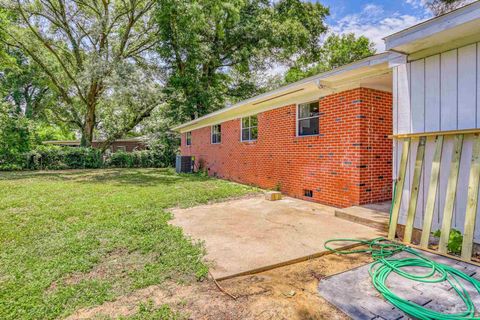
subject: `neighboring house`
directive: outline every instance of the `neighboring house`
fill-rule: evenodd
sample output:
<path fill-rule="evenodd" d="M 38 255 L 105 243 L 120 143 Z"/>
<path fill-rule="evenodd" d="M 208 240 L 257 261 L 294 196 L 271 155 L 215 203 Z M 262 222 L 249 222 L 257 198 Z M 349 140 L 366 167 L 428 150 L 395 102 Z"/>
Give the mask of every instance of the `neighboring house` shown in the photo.
<path fill-rule="evenodd" d="M 147 148 L 146 140 L 143 136 L 138 138 L 118 139 L 113 142 L 109 148 L 110 152 L 114 152 L 121 151 L 130 152 L 138 150 L 143 150 Z M 43 143 L 45 144 L 62 146 L 79 147 L 81 142 L 78 140 L 67 140 L 65 141 L 44 141 Z M 95 140 L 91 142 L 93 148 L 99 148 L 104 141 L 102 140 Z"/>
<path fill-rule="evenodd" d="M 435 203 L 432 231 L 440 229 L 443 219 L 447 188 L 452 159 L 452 153 L 455 137 L 454 133 L 480 132 L 480 108 L 480 3 L 476 2 L 467 6 L 389 36 L 385 38 L 386 49 L 402 53 L 406 56 L 404 62 L 393 65 L 393 134 L 400 139 L 395 139 L 394 164 L 394 175 L 398 174 L 403 145 L 401 138 L 415 134 L 437 132 L 441 134 L 449 134 L 444 136 L 437 193 Z M 464 142 L 459 144 L 461 157 L 453 212 L 452 227 L 463 232 L 469 181 L 469 171 L 472 153 L 472 135 L 465 135 Z M 419 190 L 414 227 L 421 229 L 427 201 L 432 164 L 436 143 L 433 136 L 426 141 L 424 163 Z M 414 140 L 410 147 L 408 165 L 400 211 L 399 224 L 405 224 L 410 196 L 418 142 Z M 477 218 L 475 237 L 475 242 L 480 242 L 480 222 Z"/>

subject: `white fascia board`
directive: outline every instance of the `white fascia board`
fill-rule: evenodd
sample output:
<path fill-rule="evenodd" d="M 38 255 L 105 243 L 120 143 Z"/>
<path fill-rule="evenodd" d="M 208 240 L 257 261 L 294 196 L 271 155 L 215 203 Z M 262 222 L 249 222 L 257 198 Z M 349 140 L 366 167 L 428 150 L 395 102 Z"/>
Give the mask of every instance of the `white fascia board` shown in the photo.
<path fill-rule="evenodd" d="M 310 95 L 310 91 L 315 90 L 320 98 L 322 92 L 322 83 L 325 81 L 338 81 L 339 77 L 343 81 L 348 81 L 349 77 L 355 76 L 359 73 L 370 72 L 372 68 L 384 69 L 388 67 L 389 60 L 402 56 L 398 53 L 384 52 L 332 70 L 324 73 L 309 77 L 299 81 L 279 88 L 240 102 L 232 106 L 221 109 L 191 121 L 172 128 L 173 131 L 184 132 L 215 124 L 242 116 L 253 112 L 257 113 L 283 106 L 288 105 L 287 101 L 294 99 L 298 99 L 304 95 Z M 257 106 L 255 110 L 251 110 L 253 106 Z M 264 105 L 275 106 L 274 108 L 268 107 Z M 233 116 L 223 115 L 228 113 Z"/>
<path fill-rule="evenodd" d="M 401 49 L 417 42 L 422 43 L 424 39 L 465 24 L 480 19 L 480 1 L 477 1 L 470 4 L 445 14 L 426 21 L 388 36 L 384 38 L 386 49 L 403 53 L 410 53 L 415 49 L 406 51 Z M 418 50 L 424 49 L 423 47 Z"/>

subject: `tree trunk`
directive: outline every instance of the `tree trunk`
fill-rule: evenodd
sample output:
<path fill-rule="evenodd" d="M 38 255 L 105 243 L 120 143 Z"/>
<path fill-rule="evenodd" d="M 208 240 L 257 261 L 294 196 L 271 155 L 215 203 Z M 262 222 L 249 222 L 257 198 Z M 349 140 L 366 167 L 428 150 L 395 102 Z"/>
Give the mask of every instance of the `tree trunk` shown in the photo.
<path fill-rule="evenodd" d="M 87 112 L 85 116 L 84 126 L 83 129 L 81 141 L 81 146 L 84 147 L 91 147 L 92 145 L 93 137 L 93 133 L 96 121 L 95 112 L 95 105 L 93 104 L 94 105 L 89 105 L 87 108 Z"/>

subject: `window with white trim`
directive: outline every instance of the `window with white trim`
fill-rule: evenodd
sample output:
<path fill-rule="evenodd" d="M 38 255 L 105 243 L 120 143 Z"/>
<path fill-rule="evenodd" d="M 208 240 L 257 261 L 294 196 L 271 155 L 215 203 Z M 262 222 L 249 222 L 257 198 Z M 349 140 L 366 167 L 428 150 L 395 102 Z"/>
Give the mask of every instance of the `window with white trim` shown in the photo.
<path fill-rule="evenodd" d="M 256 141 L 258 136 L 258 123 L 257 115 L 256 115 L 251 116 L 242 118 L 241 125 L 241 140 L 244 141 Z"/>
<path fill-rule="evenodd" d="M 214 124 L 211 128 L 211 143 L 213 144 L 217 144 L 221 143 L 221 125 L 219 124 L 215 125 Z"/>
<path fill-rule="evenodd" d="M 191 132 L 186 132 L 186 145 L 189 146 L 192 144 L 192 139 Z"/>
<path fill-rule="evenodd" d="M 310 136 L 319 134 L 319 101 L 304 103 L 298 105 L 297 116 L 297 136 Z"/>

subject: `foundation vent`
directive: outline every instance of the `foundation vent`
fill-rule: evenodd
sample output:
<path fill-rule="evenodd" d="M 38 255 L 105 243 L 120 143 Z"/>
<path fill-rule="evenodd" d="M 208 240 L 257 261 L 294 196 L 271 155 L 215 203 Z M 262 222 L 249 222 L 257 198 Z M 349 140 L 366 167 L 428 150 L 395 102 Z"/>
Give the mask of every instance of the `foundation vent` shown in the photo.
<path fill-rule="evenodd" d="M 313 191 L 308 189 L 304 189 L 303 192 L 305 197 L 311 197 L 309 198 L 313 197 Z"/>

